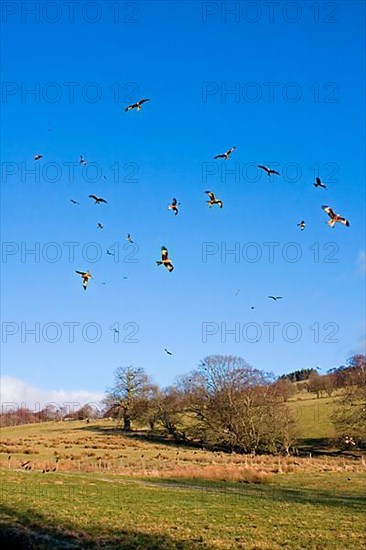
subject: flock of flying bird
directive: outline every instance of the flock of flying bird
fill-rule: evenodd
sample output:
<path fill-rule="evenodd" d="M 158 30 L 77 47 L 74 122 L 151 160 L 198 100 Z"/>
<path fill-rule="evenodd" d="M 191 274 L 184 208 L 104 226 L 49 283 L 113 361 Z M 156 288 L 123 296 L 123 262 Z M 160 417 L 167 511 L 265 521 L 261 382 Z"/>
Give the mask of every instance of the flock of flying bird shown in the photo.
<path fill-rule="evenodd" d="M 350 225 L 347 219 L 335 213 L 331 207 L 325 205 L 321 207 L 330 218 L 327 223 L 332 229 L 337 222 L 342 224 L 348 227 Z M 164 265 L 170 273 L 173 271 L 174 267 L 170 258 L 168 250 L 165 246 L 161 246 L 161 259 L 156 261 L 156 266 Z M 210 208 L 215 205 L 222 209 L 224 204 L 222 200 L 216 197 L 213 191 L 208 190 L 204 192 L 208 195 L 209 200 L 206 201 Z M 90 271 L 82 271 L 76 270 L 76 273 L 81 276 L 84 290 L 86 290 L 89 281 L 92 277 Z M 133 110 L 140 111 L 142 105 L 151 100 L 146 98 L 127 106 L 124 110 L 127 112 Z M 225 152 L 214 156 L 214 160 L 222 159 L 226 161 L 229 160 L 236 147 L 232 147 Z M 258 168 L 264 171 L 269 177 L 274 176 L 280 176 L 279 172 L 259 163 Z M 168 207 L 169 210 L 173 211 L 175 216 L 178 215 L 180 203 L 174 197 Z M 93 200 L 95 204 L 107 204 L 107 200 L 90 193 L 89 198 Z M 316 177 L 315 183 L 313 183 L 314 187 L 326 189 L 328 187 L 321 181 L 320 177 Z M 87 161 L 82 154 L 79 161 L 80 166 L 85 166 Z M 305 228 L 305 221 L 301 220 L 297 225 L 302 232 Z M 44 157 L 40 154 L 35 154 L 33 160 L 38 161 Z M 269 296 L 267 297 L 276 301 L 282 298 L 281 296 Z M 134 242 L 128 232 L 126 240 L 130 243 Z M 78 200 L 70 199 L 71 204 L 79 205 Z M 103 225 L 99 222 L 96 227 L 102 231 Z M 106 254 L 113 255 L 108 249 Z M 170 355 L 172 353 L 165 349 L 166 353 Z"/>

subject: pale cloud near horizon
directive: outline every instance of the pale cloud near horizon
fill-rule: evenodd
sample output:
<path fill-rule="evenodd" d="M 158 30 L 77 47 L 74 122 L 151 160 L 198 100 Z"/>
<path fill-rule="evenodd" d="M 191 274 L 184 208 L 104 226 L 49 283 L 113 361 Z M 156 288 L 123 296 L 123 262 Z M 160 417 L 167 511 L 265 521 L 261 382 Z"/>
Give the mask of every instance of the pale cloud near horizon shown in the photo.
<path fill-rule="evenodd" d="M 42 410 L 48 403 L 58 407 L 66 407 L 69 411 L 76 410 L 88 403 L 97 408 L 104 395 L 102 392 L 90 392 L 82 389 L 72 390 L 52 389 L 54 390 L 41 389 L 28 383 L 23 380 L 9 376 L 4 376 L 0 378 L 0 399 L 2 412 L 22 407 L 26 407 L 35 412 Z"/>

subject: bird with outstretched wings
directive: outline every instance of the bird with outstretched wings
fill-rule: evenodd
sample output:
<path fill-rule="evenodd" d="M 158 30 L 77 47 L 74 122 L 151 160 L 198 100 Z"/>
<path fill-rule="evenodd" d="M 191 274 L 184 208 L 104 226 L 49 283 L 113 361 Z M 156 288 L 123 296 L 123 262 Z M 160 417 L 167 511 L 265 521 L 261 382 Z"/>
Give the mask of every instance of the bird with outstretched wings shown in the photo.
<path fill-rule="evenodd" d="M 166 247 L 162 245 L 161 250 L 161 260 L 157 261 L 156 262 L 157 265 L 163 265 L 167 268 L 169 272 L 173 271 L 174 268 L 169 257 L 168 251 Z"/>
<path fill-rule="evenodd" d="M 321 181 L 320 177 L 316 177 L 316 180 L 314 184 L 313 182 L 313 186 L 317 188 L 318 187 L 326 189 L 328 187 Z"/>
<path fill-rule="evenodd" d="M 321 207 L 328 215 L 331 219 L 327 222 L 326 222 L 329 226 L 333 228 L 337 222 L 338 222 L 348 227 L 350 226 L 350 225 L 349 221 L 345 218 L 341 216 L 340 216 L 333 211 L 331 207 L 325 205 Z"/>
<path fill-rule="evenodd" d="M 94 199 L 94 204 L 107 203 L 107 201 L 105 199 L 98 197 L 95 195 L 89 195 L 89 199 L 90 198 Z"/>
<path fill-rule="evenodd" d="M 271 169 L 263 165 L 257 165 L 258 167 L 259 168 L 263 170 L 267 173 L 268 177 L 269 177 L 272 175 L 270 174 L 279 175 L 281 174 L 277 171 L 273 169 Z"/>
<path fill-rule="evenodd" d="M 222 159 L 220 158 L 227 160 L 231 157 L 230 156 L 232 153 L 236 148 L 237 147 L 232 147 L 224 153 L 220 154 L 217 155 L 212 158 L 217 159 Z"/>
<path fill-rule="evenodd" d="M 147 99 L 142 99 L 133 104 L 128 105 L 125 109 L 125 111 L 129 111 L 133 109 L 136 109 L 138 112 L 141 108 L 141 105 L 148 101 L 150 101 L 150 99 L 146 98 Z"/>
<path fill-rule="evenodd" d="M 205 202 L 211 207 L 216 204 L 221 208 L 223 207 L 223 203 L 222 200 L 217 199 L 215 195 L 212 191 L 205 191 L 205 193 L 209 196 L 210 200 Z"/>
<path fill-rule="evenodd" d="M 82 277 L 82 282 L 84 290 L 86 290 L 88 283 L 89 279 L 93 278 L 90 272 L 89 271 L 85 272 L 76 270 L 74 271 Z"/>

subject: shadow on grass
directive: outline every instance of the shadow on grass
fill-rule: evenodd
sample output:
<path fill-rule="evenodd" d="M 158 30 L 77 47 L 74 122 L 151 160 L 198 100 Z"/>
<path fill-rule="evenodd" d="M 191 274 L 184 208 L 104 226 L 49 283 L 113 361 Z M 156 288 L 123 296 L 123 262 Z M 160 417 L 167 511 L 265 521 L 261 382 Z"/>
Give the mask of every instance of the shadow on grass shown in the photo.
<path fill-rule="evenodd" d="M 2 547 L 14 550 L 71 550 L 75 549 L 138 550 L 195 550 L 208 548 L 201 539 L 175 540 L 169 536 L 143 533 L 135 531 L 120 529 L 105 536 L 105 531 L 99 536 L 76 530 L 67 525 L 50 525 L 49 519 L 38 513 L 30 510 L 22 516 L 20 512 L 10 507 L 0 506 L 0 543 Z"/>
<path fill-rule="evenodd" d="M 76 429 L 78 430 L 94 432 L 100 435 L 121 435 L 126 438 L 133 440 L 146 442 L 152 444 L 157 443 L 173 447 L 183 447 L 195 449 L 203 449 L 202 444 L 187 439 L 179 438 L 176 439 L 171 436 L 156 432 L 152 432 L 145 430 L 138 430 L 127 432 L 116 425 L 116 427 L 92 426 L 87 425 Z M 204 449 L 209 450 L 209 449 L 206 445 Z"/>
<path fill-rule="evenodd" d="M 339 438 L 303 438 L 298 441 L 297 447 L 301 456 L 306 456 L 310 453 L 314 456 L 324 456 L 341 457 L 339 456 L 350 457 L 356 459 L 360 459 L 362 455 L 362 450 L 357 449 L 355 453 L 349 449 L 340 448 L 340 442 Z"/>
<path fill-rule="evenodd" d="M 203 450 L 215 452 L 231 453 L 232 452 L 223 446 L 211 446 L 208 444 L 202 445 L 202 443 L 193 441 L 189 439 L 177 438 L 158 432 L 152 432 L 145 430 L 138 430 L 127 432 L 117 425 L 114 427 L 109 427 L 93 425 L 87 425 L 82 427 L 78 427 L 77 430 L 94 432 L 99 435 L 121 435 L 126 438 L 153 444 L 160 444 L 169 447 L 181 447 L 194 450 Z M 303 438 L 298 441 L 296 446 L 298 450 L 298 456 L 303 457 L 308 457 L 310 452 L 312 456 L 348 457 L 359 461 L 364 453 L 361 451 L 353 452 L 339 448 L 339 439 L 333 438 Z"/>

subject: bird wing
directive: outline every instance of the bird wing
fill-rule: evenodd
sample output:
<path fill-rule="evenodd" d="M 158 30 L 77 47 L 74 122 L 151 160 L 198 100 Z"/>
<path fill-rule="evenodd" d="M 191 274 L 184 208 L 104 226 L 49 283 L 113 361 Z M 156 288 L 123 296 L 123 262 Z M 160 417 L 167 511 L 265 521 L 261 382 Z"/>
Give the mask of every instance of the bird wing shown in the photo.
<path fill-rule="evenodd" d="M 279 175 L 281 174 L 277 171 L 272 169 L 271 168 L 270 173 L 278 175 Z"/>
<path fill-rule="evenodd" d="M 85 272 L 80 272 L 82 271 L 75 270 L 76 273 L 84 277 L 85 276 Z"/>
<path fill-rule="evenodd" d="M 107 203 L 107 201 L 105 199 L 101 198 L 99 198 L 98 201 L 103 203 Z"/>
<path fill-rule="evenodd" d="M 136 102 L 135 104 L 128 105 L 125 109 L 125 111 L 127 111 L 132 110 L 132 109 L 137 107 L 137 106 Z"/>
<path fill-rule="evenodd" d="M 94 195 L 89 195 L 89 198 L 93 198 L 95 200 L 99 200 L 98 197 L 97 197 Z"/>
<path fill-rule="evenodd" d="M 350 225 L 348 221 L 348 220 L 343 217 L 338 217 L 338 221 L 343 224 L 347 226 L 348 227 Z"/>
<path fill-rule="evenodd" d="M 177 199 L 175 198 L 173 198 L 172 202 L 172 206 L 176 206 L 177 204 Z"/>
<path fill-rule="evenodd" d="M 336 216 L 333 210 L 328 206 L 324 205 L 323 207 L 322 205 L 322 209 L 328 214 L 330 218 L 334 219 L 335 215 Z"/>
<path fill-rule="evenodd" d="M 237 147 L 231 147 L 226 153 L 226 155 L 230 155 L 236 148 Z"/>
<path fill-rule="evenodd" d="M 141 105 L 146 102 L 151 100 L 147 98 L 148 99 L 143 99 L 139 100 L 138 104 L 139 103 Z"/>
<path fill-rule="evenodd" d="M 274 296 L 268 296 L 268 298 L 270 298 L 274 300 L 276 300 L 276 297 Z"/>
<path fill-rule="evenodd" d="M 316 182 L 319 186 L 321 183 L 321 179 L 318 177 L 316 177 Z"/>
<path fill-rule="evenodd" d="M 215 196 L 213 192 L 209 191 L 205 191 L 206 195 L 207 193 L 208 195 L 213 202 L 215 200 Z"/>
<path fill-rule="evenodd" d="M 225 158 L 226 155 L 224 154 L 219 154 L 213 157 L 214 159 Z"/>
<path fill-rule="evenodd" d="M 257 165 L 257 166 L 267 172 L 268 170 L 268 168 L 266 166 L 262 165 Z"/>
<path fill-rule="evenodd" d="M 162 246 L 161 249 L 161 256 L 163 261 L 167 260 L 168 258 L 168 251 L 166 247 L 164 246 Z"/>

